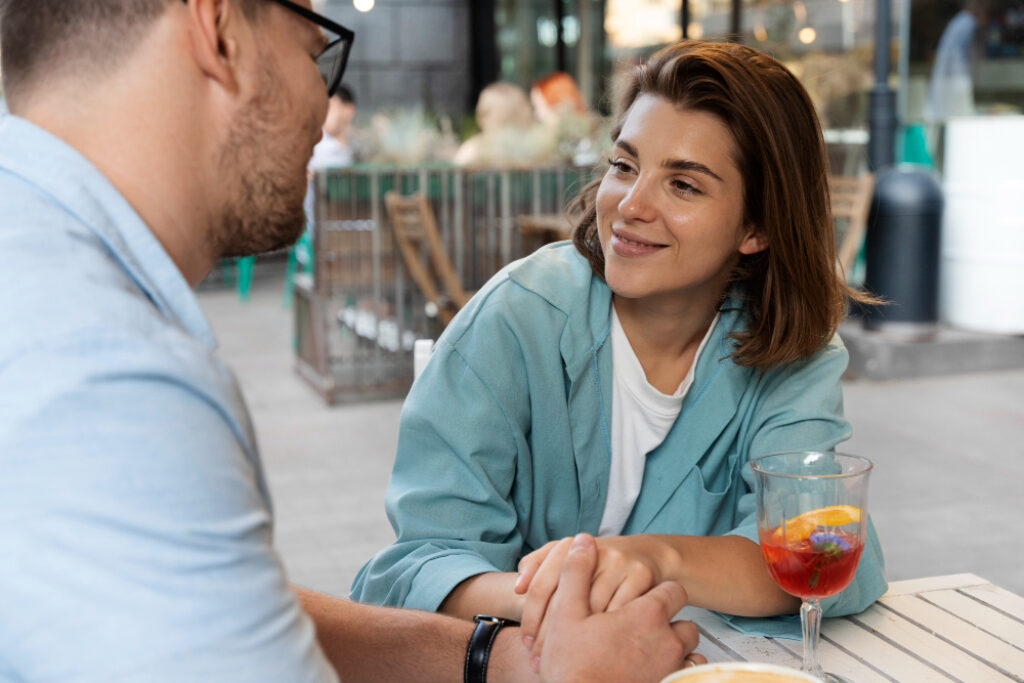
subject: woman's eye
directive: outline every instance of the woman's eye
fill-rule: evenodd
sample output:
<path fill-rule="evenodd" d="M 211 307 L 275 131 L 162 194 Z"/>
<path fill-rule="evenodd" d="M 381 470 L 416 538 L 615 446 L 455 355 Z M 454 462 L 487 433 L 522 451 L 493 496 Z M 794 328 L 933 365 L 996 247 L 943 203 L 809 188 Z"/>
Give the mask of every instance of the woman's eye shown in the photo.
<path fill-rule="evenodd" d="M 672 182 L 674 188 L 678 191 L 684 194 L 700 194 L 700 190 L 693 185 L 681 179 L 674 179 Z"/>
<path fill-rule="evenodd" d="M 617 160 L 609 159 L 609 164 L 612 169 L 618 174 L 626 174 L 632 172 L 632 168 L 627 164 L 621 160 Z"/>

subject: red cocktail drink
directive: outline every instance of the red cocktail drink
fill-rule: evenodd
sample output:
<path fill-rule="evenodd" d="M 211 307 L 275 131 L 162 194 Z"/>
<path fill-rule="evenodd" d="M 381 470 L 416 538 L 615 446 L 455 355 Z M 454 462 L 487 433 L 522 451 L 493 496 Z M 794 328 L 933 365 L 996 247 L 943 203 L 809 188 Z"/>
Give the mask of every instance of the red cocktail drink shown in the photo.
<path fill-rule="evenodd" d="M 867 484 L 872 465 L 866 458 L 827 451 L 793 451 L 762 456 L 750 462 L 755 476 L 756 509 L 759 541 L 769 574 L 782 590 L 801 599 L 801 622 L 803 633 L 804 655 L 803 670 L 829 683 L 835 683 L 842 680 L 823 671 L 817 659 L 817 647 L 822 613 L 820 599 L 842 592 L 854 578 L 864 546 L 867 528 Z"/>
<path fill-rule="evenodd" d="M 793 542 L 787 542 L 780 529 L 768 533 L 761 531 L 760 544 L 769 572 L 778 585 L 786 592 L 801 598 L 819 598 L 833 595 L 847 586 L 856 572 L 863 545 L 859 537 L 839 530 L 813 532 L 806 538 Z"/>

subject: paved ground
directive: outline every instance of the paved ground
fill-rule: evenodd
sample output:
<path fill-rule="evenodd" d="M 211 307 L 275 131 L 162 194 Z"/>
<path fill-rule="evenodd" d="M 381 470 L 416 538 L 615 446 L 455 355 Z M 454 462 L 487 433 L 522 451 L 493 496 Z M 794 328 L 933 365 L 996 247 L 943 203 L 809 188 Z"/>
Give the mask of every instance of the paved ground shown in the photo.
<path fill-rule="evenodd" d="M 971 571 L 1022 595 L 1024 589 L 1024 370 L 886 382 L 855 380 L 845 386 L 846 412 L 854 427 L 854 437 L 844 449 L 869 456 L 877 463 L 870 490 L 872 512 L 885 552 L 890 580 Z M 228 291 L 205 291 L 199 298 L 220 340 L 222 353 L 237 373 L 254 416 L 277 512 L 276 541 L 293 581 L 332 594 L 343 595 L 364 559 L 394 538 L 383 511 L 383 493 L 393 461 L 400 401 L 389 401 L 329 408 L 292 372 L 291 312 L 281 306 L 280 284 L 265 281 L 256 285 L 251 302 L 241 303 Z"/>

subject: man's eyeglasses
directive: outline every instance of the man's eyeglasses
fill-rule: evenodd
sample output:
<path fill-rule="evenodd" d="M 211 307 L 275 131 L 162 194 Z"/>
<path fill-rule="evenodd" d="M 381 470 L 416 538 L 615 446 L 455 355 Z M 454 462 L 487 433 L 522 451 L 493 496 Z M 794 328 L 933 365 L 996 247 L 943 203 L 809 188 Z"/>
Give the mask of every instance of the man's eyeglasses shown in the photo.
<path fill-rule="evenodd" d="M 272 0 L 281 6 L 295 13 L 337 37 L 330 41 L 316 58 L 316 62 L 327 89 L 328 97 L 333 96 L 336 92 L 341 82 L 346 67 L 354 36 L 354 32 L 335 22 L 309 9 L 288 0 Z"/>
<path fill-rule="evenodd" d="M 354 36 L 354 32 L 335 22 L 315 12 L 288 0 L 272 0 L 278 4 L 292 11 L 323 29 L 337 36 L 326 45 L 316 59 L 319 70 L 327 89 L 329 98 L 335 94 L 341 82 L 346 67 Z"/>

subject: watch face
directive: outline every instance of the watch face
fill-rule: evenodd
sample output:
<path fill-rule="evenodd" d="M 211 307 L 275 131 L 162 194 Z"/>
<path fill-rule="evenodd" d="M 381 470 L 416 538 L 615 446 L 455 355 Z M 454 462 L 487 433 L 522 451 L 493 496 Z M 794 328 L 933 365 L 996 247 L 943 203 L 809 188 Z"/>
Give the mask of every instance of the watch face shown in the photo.
<path fill-rule="evenodd" d="M 482 614 L 478 614 L 474 616 L 474 621 L 478 623 L 483 622 L 496 623 L 503 623 L 503 619 L 490 615 Z"/>
<path fill-rule="evenodd" d="M 512 620 L 485 614 L 478 614 L 474 616 L 474 621 L 477 623 L 491 623 L 503 626 L 518 626 L 519 622 Z"/>

